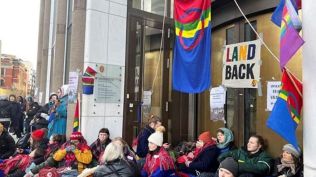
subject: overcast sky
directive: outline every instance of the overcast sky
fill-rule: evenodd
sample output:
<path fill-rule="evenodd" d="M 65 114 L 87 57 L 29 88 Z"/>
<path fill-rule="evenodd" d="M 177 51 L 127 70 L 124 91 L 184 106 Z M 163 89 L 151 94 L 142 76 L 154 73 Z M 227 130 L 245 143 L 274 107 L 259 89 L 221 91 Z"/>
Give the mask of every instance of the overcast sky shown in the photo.
<path fill-rule="evenodd" d="M 40 0 L 0 0 L 0 39 L 2 42 L 2 53 L 15 55 L 20 58 L 24 60 L 32 62 L 33 70 L 36 67 L 37 51 L 38 36 L 39 20 Z"/>

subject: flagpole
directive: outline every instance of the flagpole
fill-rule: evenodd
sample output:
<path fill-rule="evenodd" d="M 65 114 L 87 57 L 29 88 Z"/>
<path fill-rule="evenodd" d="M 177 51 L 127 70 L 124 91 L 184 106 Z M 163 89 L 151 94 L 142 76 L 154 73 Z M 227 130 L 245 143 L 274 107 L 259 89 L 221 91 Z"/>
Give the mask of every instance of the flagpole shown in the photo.
<path fill-rule="evenodd" d="M 81 131 L 81 95 L 79 91 L 78 93 L 78 97 L 77 101 L 79 102 L 78 105 L 78 110 L 79 108 L 78 112 L 78 116 L 80 116 L 78 118 L 79 120 L 78 125 L 79 123 L 78 127 L 78 131 L 82 132 Z"/>

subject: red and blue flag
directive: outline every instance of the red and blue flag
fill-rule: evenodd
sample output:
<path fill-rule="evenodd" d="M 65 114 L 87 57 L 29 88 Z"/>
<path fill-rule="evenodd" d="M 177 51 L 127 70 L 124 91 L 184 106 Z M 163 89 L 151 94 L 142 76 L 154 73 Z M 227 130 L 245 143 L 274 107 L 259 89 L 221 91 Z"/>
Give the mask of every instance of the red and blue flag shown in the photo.
<path fill-rule="evenodd" d="M 282 137 L 291 144 L 297 148 L 298 148 L 298 144 L 296 136 L 296 129 L 300 121 L 301 117 L 300 115 L 302 107 L 302 83 L 299 81 L 292 75 L 285 70 L 283 70 L 282 83 L 281 90 L 279 91 L 279 95 L 271 113 L 266 123 L 267 127 L 271 128 L 271 129 Z"/>
<path fill-rule="evenodd" d="M 174 90 L 176 90 L 187 93 L 199 93 L 208 89 L 210 85 L 211 81 L 211 22 L 211 0 L 196 0 L 192 1 L 184 0 L 175 0 L 174 5 L 174 15 L 176 36 L 174 50 L 174 60 L 172 73 L 173 77 L 172 81 Z"/>

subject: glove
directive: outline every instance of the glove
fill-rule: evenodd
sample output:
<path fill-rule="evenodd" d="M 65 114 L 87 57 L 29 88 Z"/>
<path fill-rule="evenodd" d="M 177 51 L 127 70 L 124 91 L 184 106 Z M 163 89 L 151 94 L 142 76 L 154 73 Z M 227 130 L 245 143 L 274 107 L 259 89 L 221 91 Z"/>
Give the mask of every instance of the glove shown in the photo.
<path fill-rule="evenodd" d="M 73 145 L 66 147 L 66 152 L 73 152 L 75 150 L 75 146 Z"/>

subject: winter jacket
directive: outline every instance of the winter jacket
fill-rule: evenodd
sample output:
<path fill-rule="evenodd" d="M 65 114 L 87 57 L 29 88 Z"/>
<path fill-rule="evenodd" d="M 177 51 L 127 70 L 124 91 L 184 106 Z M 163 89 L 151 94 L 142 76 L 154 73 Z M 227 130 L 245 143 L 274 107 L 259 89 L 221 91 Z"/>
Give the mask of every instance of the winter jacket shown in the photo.
<path fill-rule="evenodd" d="M 189 167 L 185 167 L 180 170 L 186 173 L 195 174 L 196 174 L 196 171 L 201 172 L 199 173 L 206 172 L 216 172 L 217 169 L 219 164 L 218 163 L 217 159 L 219 154 L 219 150 L 215 144 L 206 147 L 202 149 L 192 161 L 189 165 Z"/>
<path fill-rule="evenodd" d="M 237 149 L 221 155 L 219 159 L 220 162 L 226 158 L 228 157 L 232 157 L 238 162 L 239 168 L 239 174 L 248 173 L 254 174 L 257 177 L 269 175 L 272 171 L 273 165 L 273 159 L 264 151 L 260 149 L 257 153 L 253 154 L 250 154 L 247 150 L 243 148 L 238 148 L 240 149 Z"/>
<path fill-rule="evenodd" d="M 93 155 L 93 157 L 97 162 L 100 158 L 100 156 L 104 151 L 106 147 L 111 141 L 112 140 L 108 138 L 102 145 L 99 139 L 98 139 L 90 145 L 91 150 Z"/>
<path fill-rule="evenodd" d="M 288 167 L 283 168 L 279 173 L 278 170 L 277 165 L 280 165 L 281 163 L 281 158 L 277 158 L 275 161 L 274 166 L 274 170 L 272 175 L 273 177 L 277 177 L 281 175 L 285 175 L 287 177 L 303 177 L 303 167 L 302 163 L 298 163 L 295 169 L 296 173 L 294 174 L 292 173 L 290 168 Z"/>
<path fill-rule="evenodd" d="M 57 167 L 58 163 L 58 162 L 53 159 L 54 152 L 55 153 L 58 149 L 58 148 L 60 145 L 56 143 L 57 144 L 49 144 L 46 152 L 44 157 L 45 161 L 39 164 L 35 164 L 37 165 L 31 169 L 31 171 L 33 174 L 37 174 L 42 168 L 47 167 Z"/>
<path fill-rule="evenodd" d="M 148 125 L 139 133 L 138 138 L 138 140 L 136 154 L 141 158 L 147 157 L 146 156 L 148 152 L 148 139 L 151 134 L 155 132 L 155 130 L 149 126 Z"/>
<path fill-rule="evenodd" d="M 41 106 L 36 102 L 31 103 L 29 106 L 29 108 L 26 112 L 27 117 L 28 115 L 28 119 L 33 119 L 34 115 L 41 109 Z"/>
<path fill-rule="evenodd" d="M 16 149 L 15 142 L 11 135 L 6 131 L 8 130 L 4 130 L 0 136 L 0 159 L 2 159 L 3 160 L 8 158 L 14 154 Z"/>
<path fill-rule="evenodd" d="M 131 168 L 127 162 L 125 160 L 121 159 L 118 159 L 111 162 L 107 162 L 107 164 L 99 166 L 96 171 L 95 171 L 93 176 L 96 177 L 101 177 L 105 176 L 110 177 L 119 177 L 117 176 L 124 177 L 135 177 Z"/>
<path fill-rule="evenodd" d="M 61 149 L 57 150 L 57 152 L 53 155 L 53 159 L 58 162 L 65 160 L 67 160 L 63 158 L 67 158 L 67 153 L 72 153 L 74 154 L 77 166 L 75 167 L 78 171 L 79 175 L 81 173 L 92 160 L 92 155 L 91 151 L 88 146 L 81 150 L 77 149 L 74 150 L 74 152 L 66 152 L 66 149 Z"/>

